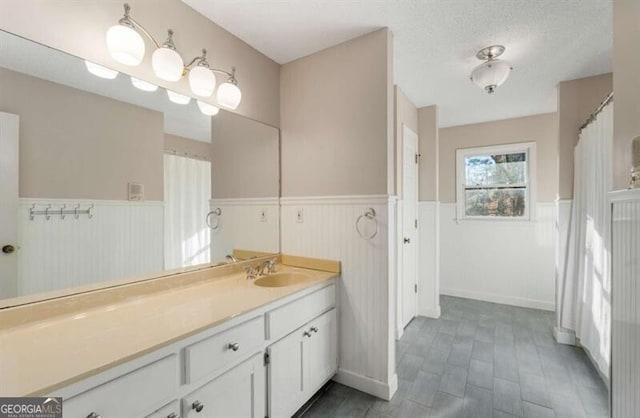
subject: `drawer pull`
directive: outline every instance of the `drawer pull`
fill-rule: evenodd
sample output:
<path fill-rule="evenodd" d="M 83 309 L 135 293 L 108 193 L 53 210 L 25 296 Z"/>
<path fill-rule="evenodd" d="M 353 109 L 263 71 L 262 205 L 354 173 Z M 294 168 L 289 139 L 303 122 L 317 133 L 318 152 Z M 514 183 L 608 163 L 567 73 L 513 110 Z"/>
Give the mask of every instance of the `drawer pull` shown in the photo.
<path fill-rule="evenodd" d="M 303 336 L 305 337 L 309 337 L 309 338 L 313 335 L 308 331 L 304 331 Z"/>
<path fill-rule="evenodd" d="M 100 418 L 102 417 L 94 412 L 92 412 L 85 418 Z"/>
<path fill-rule="evenodd" d="M 235 352 L 236 351 L 238 351 L 240 347 L 239 343 L 235 342 L 236 343 L 229 343 L 228 345 L 228 349 L 230 349 Z"/>
<path fill-rule="evenodd" d="M 173 412 L 169 414 L 166 418 L 180 418 L 178 414 L 174 412 Z"/>
<path fill-rule="evenodd" d="M 199 401 L 194 401 L 192 405 L 192 409 L 193 409 L 198 413 L 202 411 L 204 407 L 204 405 Z"/>
<path fill-rule="evenodd" d="M 318 328 L 314 326 L 310 328 L 310 332 L 311 331 L 315 333 L 319 332 L 318 331 Z"/>

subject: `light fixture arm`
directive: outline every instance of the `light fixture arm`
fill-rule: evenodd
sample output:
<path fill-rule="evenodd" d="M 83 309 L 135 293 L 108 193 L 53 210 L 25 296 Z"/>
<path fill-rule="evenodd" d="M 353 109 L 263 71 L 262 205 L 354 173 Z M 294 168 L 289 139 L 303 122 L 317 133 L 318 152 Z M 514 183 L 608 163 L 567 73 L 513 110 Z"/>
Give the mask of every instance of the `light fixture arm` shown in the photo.
<path fill-rule="evenodd" d="M 192 59 L 189 63 L 185 64 L 185 72 L 187 72 L 191 67 L 195 65 L 199 66 L 203 66 L 207 68 L 211 71 L 227 75 L 229 77 L 229 81 L 234 84 L 238 84 L 235 78 L 235 67 L 232 67 L 232 73 L 221 69 L 211 68 L 206 60 L 207 50 L 202 48 L 202 55 L 196 57 Z"/>
<path fill-rule="evenodd" d="M 149 39 L 153 42 L 157 49 L 158 48 L 162 47 L 151 34 L 138 22 L 130 16 L 130 12 L 131 8 L 129 4 L 125 2 L 124 7 L 124 16 L 119 20 L 119 24 L 129 27 L 133 29 L 137 29 Z M 174 32 L 170 30 L 170 37 Z"/>

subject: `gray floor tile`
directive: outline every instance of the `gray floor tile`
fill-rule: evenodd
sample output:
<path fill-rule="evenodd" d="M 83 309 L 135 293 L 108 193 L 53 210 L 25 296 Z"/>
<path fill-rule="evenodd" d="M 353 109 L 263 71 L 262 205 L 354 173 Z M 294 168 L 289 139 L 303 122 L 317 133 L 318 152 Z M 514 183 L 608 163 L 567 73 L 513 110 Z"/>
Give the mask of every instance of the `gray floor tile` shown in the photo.
<path fill-rule="evenodd" d="M 587 416 L 580 399 L 577 395 L 569 395 L 550 391 L 549 394 L 554 412 L 557 418 L 586 418 Z"/>
<path fill-rule="evenodd" d="M 418 403 L 428 407 L 432 406 L 434 397 L 439 390 L 442 376 L 435 374 L 427 373 L 420 371 L 418 374 L 407 395 L 407 399 Z"/>
<path fill-rule="evenodd" d="M 555 414 L 553 410 L 546 407 L 541 406 L 531 403 L 524 401 L 524 414 L 525 418 L 555 418 Z"/>
<path fill-rule="evenodd" d="M 449 355 L 449 351 L 441 351 L 436 349 L 432 347 L 426 356 L 422 364 L 421 369 L 423 371 L 440 375 L 444 374 L 446 366 L 447 359 Z"/>
<path fill-rule="evenodd" d="M 552 405 L 547 390 L 547 385 L 544 377 L 527 374 L 521 374 L 520 377 L 521 392 L 523 400 L 543 406 L 551 407 Z"/>
<path fill-rule="evenodd" d="M 609 408 L 608 403 L 609 403 L 607 394 L 604 390 L 597 388 L 578 386 L 577 389 L 578 394 L 582 402 L 583 407 L 586 413 L 590 416 L 596 416 L 607 415 Z"/>
<path fill-rule="evenodd" d="M 475 337 L 476 340 L 491 343 L 493 343 L 495 339 L 495 330 L 492 328 L 485 327 L 483 326 L 479 326 L 476 332 Z"/>
<path fill-rule="evenodd" d="M 468 371 L 466 368 L 448 365 L 446 368 L 441 380 L 440 391 L 462 398 L 464 397 L 465 389 L 467 383 Z"/>
<path fill-rule="evenodd" d="M 493 414 L 493 394 L 491 390 L 471 385 L 467 385 L 463 402 L 463 406 L 461 416 L 463 418 L 491 418 Z"/>
<path fill-rule="evenodd" d="M 509 414 L 502 411 L 496 410 L 494 408 L 493 414 L 493 418 L 513 418 L 517 416 L 510 414 Z"/>
<path fill-rule="evenodd" d="M 472 355 L 472 359 L 475 359 L 490 363 L 493 363 L 494 359 L 494 344 L 490 342 L 481 341 L 476 339 L 473 345 Z"/>
<path fill-rule="evenodd" d="M 467 368 L 468 367 L 472 352 L 472 344 L 454 344 L 447 359 L 447 363 L 451 365 L 459 366 Z"/>
<path fill-rule="evenodd" d="M 468 378 L 468 384 L 473 385 L 491 390 L 493 390 L 493 364 L 473 359 L 470 363 Z"/>
<path fill-rule="evenodd" d="M 459 323 L 459 321 L 448 319 L 442 319 L 440 324 L 439 331 L 441 333 L 443 333 L 452 335 L 456 335 L 456 333 Z"/>
<path fill-rule="evenodd" d="M 497 351 L 494 357 L 494 377 L 509 380 L 515 382 L 519 382 L 519 368 L 517 360 L 514 355 L 508 355 L 500 354 L 499 355 Z"/>
<path fill-rule="evenodd" d="M 409 400 L 404 400 L 400 405 L 397 412 L 395 416 L 399 418 L 426 418 L 430 416 L 429 409 L 417 403 L 413 402 Z"/>
<path fill-rule="evenodd" d="M 430 412 L 429 418 L 459 418 L 462 412 L 463 400 L 462 398 L 443 392 L 438 392 L 434 400 L 434 404 Z"/>
<path fill-rule="evenodd" d="M 496 378 L 494 380 L 494 409 L 498 410 L 522 417 L 523 415 L 523 408 L 520 388 L 519 384 L 507 380 Z"/>
<path fill-rule="evenodd" d="M 398 366 L 397 371 L 398 377 L 407 380 L 412 381 L 415 379 L 424 359 L 423 357 L 407 353 L 403 357 Z"/>

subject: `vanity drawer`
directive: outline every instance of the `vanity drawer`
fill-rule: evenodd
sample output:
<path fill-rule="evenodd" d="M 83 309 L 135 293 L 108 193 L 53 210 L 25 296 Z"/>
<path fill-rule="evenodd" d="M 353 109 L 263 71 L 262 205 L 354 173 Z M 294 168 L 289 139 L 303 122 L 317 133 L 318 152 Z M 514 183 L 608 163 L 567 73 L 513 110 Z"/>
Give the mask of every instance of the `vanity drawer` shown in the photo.
<path fill-rule="evenodd" d="M 146 417 L 147 418 L 180 418 L 180 403 L 178 400 L 174 400 Z"/>
<path fill-rule="evenodd" d="M 179 385 L 178 369 L 179 371 L 178 358 L 175 354 L 164 358 L 68 399 L 64 399 L 63 406 L 65 418 L 84 418 L 94 413 L 105 418 L 121 418 L 145 416 L 163 403 L 175 396 Z"/>
<path fill-rule="evenodd" d="M 244 359 L 260 350 L 264 342 L 264 320 L 262 315 L 257 317 L 185 348 L 185 356 L 186 384 L 192 383 L 212 375 L 217 371 L 231 365 L 237 361 Z"/>
<path fill-rule="evenodd" d="M 267 339 L 274 341 L 288 334 L 334 306 L 336 301 L 335 285 L 328 286 L 269 312 L 266 314 L 267 322 Z"/>

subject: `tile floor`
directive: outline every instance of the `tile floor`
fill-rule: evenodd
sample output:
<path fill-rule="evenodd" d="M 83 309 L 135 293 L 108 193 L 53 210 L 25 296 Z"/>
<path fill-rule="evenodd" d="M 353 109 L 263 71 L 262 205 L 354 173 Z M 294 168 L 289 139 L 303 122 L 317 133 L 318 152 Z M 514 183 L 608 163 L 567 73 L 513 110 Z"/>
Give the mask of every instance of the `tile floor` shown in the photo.
<path fill-rule="evenodd" d="M 601 417 L 608 417 L 608 400 L 607 389 L 583 351 L 577 347 L 555 344 L 552 335 L 555 313 L 443 296 L 441 300 L 442 315 L 439 320 L 418 317 L 408 325 L 402 338 L 397 344 L 397 371 L 399 379 L 399 388 L 392 400 L 387 402 L 336 383 L 330 383 L 319 398 L 300 415 L 306 417 L 447 417 L 474 418 L 493 417 L 497 418 L 522 417 L 526 418 Z"/>

